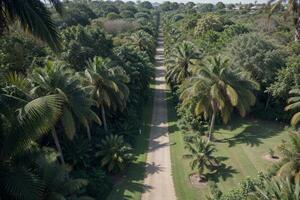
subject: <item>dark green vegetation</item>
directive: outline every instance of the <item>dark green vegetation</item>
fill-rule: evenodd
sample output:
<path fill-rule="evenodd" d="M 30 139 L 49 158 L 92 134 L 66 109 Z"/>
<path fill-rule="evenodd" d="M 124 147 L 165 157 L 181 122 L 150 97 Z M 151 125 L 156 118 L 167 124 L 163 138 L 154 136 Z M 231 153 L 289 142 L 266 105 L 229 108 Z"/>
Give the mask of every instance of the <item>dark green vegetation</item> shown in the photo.
<path fill-rule="evenodd" d="M 126 176 L 125 174 L 124 180 L 122 180 L 117 184 L 112 192 L 108 198 L 109 200 L 122 199 L 122 198 L 126 199 L 130 199 L 137 200 L 141 198 L 141 194 L 143 190 L 144 185 L 143 183 L 145 175 L 145 165 L 147 156 L 148 144 L 148 140 L 150 132 L 151 126 L 152 117 L 153 97 L 153 93 L 151 90 L 149 93 L 149 99 L 147 103 L 144 108 L 143 115 L 143 119 L 142 134 L 136 136 L 136 144 L 140 144 L 134 148 L 133 153 L 137 158 L 128 166 Z"/>
<path fill-rule="evenodd" d="M 3 11 L 0 15 L 1 28 L 0 47 L 0 193 L 0 199 L 14 200 L 66 199 L 70 200 L 83 199 L 106 199 L 115 185 L 118 200 L 127 195 L 137 196 L 141 189 L 137 190 L 137 185 L 143 180 L 145 156 L 152 106 L 152 93 L 150 89 L 150 83 L 153 76 L 153 63 L 158 30 L 159 15 L 152 6 L 144 2 L 139 4 L 118 2 L 71 2 L 49 1 L 49 5 L 37 0 L 30 1 L 0 1 Z M 27 29 L 26 33 L 21 29 Z"/>
<path fill-rule="evenodd" d="M 164 35 L 167 78 L 170 88 L 168 108 L 173 174 L 178 199 L 250 200 L 257 199 L 299 200 L 300 150 L 300 136 L 296 129 L 300 118 L 299 110 L 300 56 L 299 34 L 300 30 L 299 5 L 298 1 L 289 1 L 287 5 L 278 4 L 270 5 L 245 5 L 205 4 L 165 2 L 156 8 L 148 1 L 138 3 L 117 1 L 80 1 L 0 0 L 1 9 L 0 16 L 0 199 L 11 200 L 37 200 L 64 199 L 68 200 L 111 199 L 141 199 L 152 108 L 152 94 L 150 83 L 153 76 L 153 65 L 160 14 L 162 18 L 162 30 Z M 189 175 L 195 173 L 201 183 L 197 188 L 189 181 Z M 293 127 L 287 129 L 289 121 Z"/>
<path fill-rule="evenodd" d="M 181 199 L 213 199 L 217 200 L 254 199 L 299 199 L 299 162 L 296 157 L 299 150 L 299 133 L 293 132 L 285 127 L 290 121 L 293 128 L 297 128 L 299 120 L 299 46 L 297 33 L 299 28 L 299 6 L 298 2 L 290 1 L 285 10 L 281 2 L 273 5 L 225 5 L 220 2 L 216 5 L 208 4 L 192 5 L 188 4 L 169 7 L 162 17 L 162 22 L 165 44 L 165 51 L 167 70 L 167 79 L 170 86 L 169 117 L 171 148 L 174 179 L 177 197 Z M 192 173 L 197 173 L 201 184 L 197 184 L 189 178 Z M 284 21 L 287 12 L 297 14 L 289 17 Z M 191 157 L 191 164 L 187 161 L 183 162 L 184 157 Z M 165 9 L 166 4 L 162 4 L 160 9 Z M 257 175 L 260 170 L 264 172 Z M 287 139 L 290 132 L 291 138 Z"/>

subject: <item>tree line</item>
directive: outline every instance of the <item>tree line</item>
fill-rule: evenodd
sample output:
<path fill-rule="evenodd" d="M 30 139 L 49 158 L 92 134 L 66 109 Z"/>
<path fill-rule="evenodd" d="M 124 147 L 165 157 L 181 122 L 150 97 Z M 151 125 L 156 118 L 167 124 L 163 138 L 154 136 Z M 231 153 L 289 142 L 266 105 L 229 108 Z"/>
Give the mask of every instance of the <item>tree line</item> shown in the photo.
<path fill-rule="evenodd" d="M 190 159 L 190 165 L 193 170 L 197 170 L 200 182 L 207 182 L 206 172 L 214 172 L 221 165 L 221 161 L 213 154 L 216 150 L 214 144 L 217 140 L 214 136 L 215 124 L 227 124 L 239 115 L 244 118 L 247 114 L 256 118 L 290 123 L 296 129 L 299 122 L 299 72 L 298 53 L 299 43 L 297 38 L 299 7 L 299 3 L 288 3 L 285 10 L 280 1 L 273 4 L 262 5 L 264 9 L 253 11 L 242 9 L 234 11 L 219 4 L 210 9 L 199 10 L 200 5 L 192 5 L 187 4 L 169 9 L 163 16 L 163 30 L 165 41 L 165 51 L 167 71 L 166 79 L 171 88 L 175 101 L 181 129 L 186 133 L 183 137 L 189 154 L 183 156 Z M 257 178 L 250 178 L 242 182 L 240 186 L 227 193 L 223 193 L 214 183 L 210 186 L 211 196 L 207 199 L 299 199 L 298 162 L 296 158 L 299 151 L 299 132 L 293 131 L 290 137 L 290 141 L 283 141 L 278 147 L 283 159 L 265 174 L 259 174 Z M 270 154 L 274 155 L 271 150 Z"/>
<path fill-rule="evenodd" d="M 0 49 L 0 75 L 1 79 L 0 90 L 0 183 L 0 199 L 105 199 L 113 185 L 111 176 L 122 172 L 133 159 L 132 148 L 136 147 L 135 138 L 142 124 L 143 103 L 147 101 L 150 82 L 153 76 L 153 65 L 158 27 L 159 15 L 150 3 L 114 2 L 48 1 L 46 5 L 43 1 L 36 0 L 32 1 L 2 1 Z M 125 28 L 110 30 L 116 23 Z"/>

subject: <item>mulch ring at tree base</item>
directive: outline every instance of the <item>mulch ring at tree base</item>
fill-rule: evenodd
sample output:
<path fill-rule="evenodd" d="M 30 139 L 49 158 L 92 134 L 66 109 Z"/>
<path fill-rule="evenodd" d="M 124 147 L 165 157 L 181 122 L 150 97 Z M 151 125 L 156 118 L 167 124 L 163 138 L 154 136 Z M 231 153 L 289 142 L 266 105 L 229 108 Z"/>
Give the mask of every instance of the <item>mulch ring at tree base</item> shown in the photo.
<path fill-rule="evenodd" d="M 199 176 L 197 173 L 193 173 L 189 175 L 189 179 L 191 184 L 195 187 L 199 188 L 203 188 L 207 186 L 208 183 L 206 179 L 202 177 L 200 179 Z"/>
<path fill-rule="evenodd" d="M 278 162 L 282 159 L 278 156 L 274 156 L 272 158 L 269 154 L 265 154 L 263 157 L 263 159 L 269 161 L 274 162 Z"/>

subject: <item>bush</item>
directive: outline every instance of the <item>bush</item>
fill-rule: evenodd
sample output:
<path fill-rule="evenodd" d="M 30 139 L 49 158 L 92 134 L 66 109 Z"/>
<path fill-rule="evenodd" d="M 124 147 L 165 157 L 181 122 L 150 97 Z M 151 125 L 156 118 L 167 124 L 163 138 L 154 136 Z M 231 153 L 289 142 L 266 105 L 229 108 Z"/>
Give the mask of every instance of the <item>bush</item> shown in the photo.
<path fill-rule="evenodd" d="M 107 19 L 112 20 L 119 19 L 120 17 L 120 15 L 116 13 L 112 12 L 111 12 L 107 14 L 106 17 Z"/>
<path fill-rule="evenodd" d="M 100 169 L 96 169 L 92 168 L 94 169 L 73 171 L 72 175 L 77 178 L 83 178 L 88 180 L 88 184 L 86 187 L 86 193 L 90 196 L 94 198 L 95 200 L 99 200 L 106 199 L 106 198 L 110 193 L 113 187 L 112 183 L 105 173 Z"/>
<path fill-rule="evenodd" d="M 253 79 L 257 80 L 261 85 L 263 91 L 266 86 L 272 81 L 277 70 L 284 65 L 284 61 L 280 53 L 271 42 L 266 39 L 262 35 L 258 34 L 254 34 L 244 34 L 238 37 L 230 44 L 229 51 L 231 57 L 236 67 L 244 70 L 250 73 Z"/>
<path fill-rule="evenodd" d="M 135 14 L 134 17 L 138 19 L 142 18 L 146 19 L 150 19 L 150 15 L 146 12 L 139 12 Z"/>
<path fill-rule="evenodd" d="M 220 17 L 216 15 L 212 14 L 208 14 L 198 19 L 197 24 L 194 31 L 195 35 L 200 35 L 208 31 L 221 31 L 224 29 L 223 24 Z"/>
<path fill-rule="evenodd" d="M 67 140 L 65 140 L 62 146 L 66 162 L 71 165 L 74 169 L 83 169 L 89 167 L 90 167 L 92 159 L 92 153 L 91 155 L 92 149 L 90 142 L 86 138 L 86 136 L 84 136 L 78 135 L 73 141 Z"/>
<path fill-rule="evenodd" d="M 128 10 L 125 10 L 121 12 L 120 15 L 122 18 L 134 18 L 134 13 L 132 11 Z"/>
<path fill-rule="evenodd" d="M 24 74 L 33 66 L 42 66 L 44 62 L 44 58 L 47 56 L 46 51 L 44 47 L 36 42 L 31 38 L 18 33 L 11 33 L 11 34 L 0 37 L 0 71 L 13 71 Z"/>
<path fill-rule="evenodd" d="M 100 144 L 96 146 L 99 147 L 99 151 L 96 154 L 96 156 L 99 156 L 101 160 L 101 166 L 110 173 L 117 173 L 123 171 L 128 163 L 133 159 L 133 155 L 131 153 L 132 149 L 131 148 L 128 144 L 124 142 L 123 136 L 113 135 L 108 135 L 103 139 L 102 139 Z"/>
<path fill-rule="evenodd" d="M 183 16 L 178 14 L 179 15 L 175 15 L 173 18 L 173 21 L 176 22 L 182 20 L 184 17 Z"/>
<path fill-rule="evenodd" d="M 138 24 L 136 22 L 132 21 L 128 21 L 121 19 L 118 19 L 114 20 L 110 20 L 106 21 L 103 23 L 103 27 L 105 31 L 111 34 L 115 34 L 124 32 L 136 30 L 138 28 Z"/>
<path fill-rule="evenodd" d="M 106 57 L 111 55 L 112 42 L 99 27 L 85 26 L 87 27 L 77 26 L 72 26 L 62 31 L 61 35 L 63 46 L 62 58 L 77 70 L 83 70 L 86 66 L 87 61 L 95 56 L 101 56 Z"/>

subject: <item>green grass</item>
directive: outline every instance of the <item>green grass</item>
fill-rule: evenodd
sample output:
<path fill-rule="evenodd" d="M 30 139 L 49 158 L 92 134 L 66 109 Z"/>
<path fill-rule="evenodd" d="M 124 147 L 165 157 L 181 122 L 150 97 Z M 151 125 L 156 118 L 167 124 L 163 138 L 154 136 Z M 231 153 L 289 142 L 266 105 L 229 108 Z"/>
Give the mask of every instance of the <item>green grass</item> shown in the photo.
<path fill-rule="evenodd" d="M 215 136 L 219 141 L 215 143 L 217 150 L 217 155 L 223 158 L 223 162 L 225 165 L 219 170 L 218 174 L 214 174 L 208 175 L 210 180 L 216 182 L 222 191 L 229 191 L 241 181 L 248 176 L 252 177 L 257 175 L 257 171 L 264 171 L 270 167 L 273 164 L 262 157 L 268 153 L 269 148 L 276 149 L 276 147 L 283 139 L 288 140 L 288 131 L 284 129 L 284 124 L 253 119 L 242 119 L 238 118 L 233 120 L 228 126 L 221 126 L 217 128 Z M 169 94 L 168 106 L 169 128 L 171 147 L 172 170 L 176 193 L 179 200 L 203 200 L 209 193 L 209 189 L 208 187 L 201 189 L 193 187 L 189 182 L 189 174 L 193 172 L 190 168 L 188 160 L 183 160 L 182 156 L 186 153 L 183 140 L 183 133 L 177 128 L 177 119 L 174 104 Z"/>
<path fill-rule="evenodd" d="M 135 200 L 140 200 L 143 189 L 143 185 L 145 170 L 146 157 L 147 153 L 148 145 L 148 140 L 150 133 L 153 105 L 153 90 L 152 88 L 149 95 L 149 99 L 145 106 L 143 110 L 143 120 L 142 135 L 136 135 L 136 144 L 137 144 L 134 148 L 134 152 L 132 153 L 136 156 L 136 160 L 133 163 L 129 165 L 127 169 L 125 170 L 126 172 L 122 179 L 121 183 L 115 185 L 111 193 L 107 199 L 110 200 L 122 200 L 126 199 Z"/>

